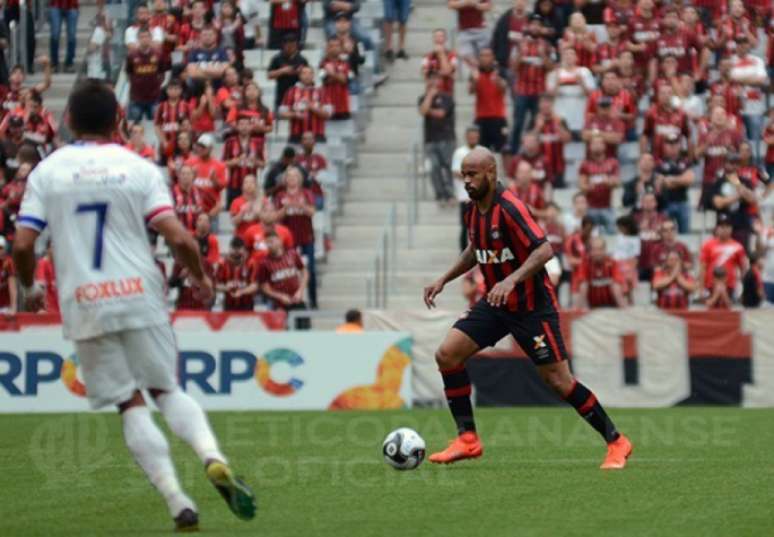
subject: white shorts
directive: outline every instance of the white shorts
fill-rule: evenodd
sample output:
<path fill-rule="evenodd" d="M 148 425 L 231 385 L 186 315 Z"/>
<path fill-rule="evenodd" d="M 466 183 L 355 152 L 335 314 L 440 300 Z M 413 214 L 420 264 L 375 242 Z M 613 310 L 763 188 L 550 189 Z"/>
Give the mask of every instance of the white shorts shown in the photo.
<path fill-rule="evenodd" d="M 170 391 L 177 387 L 176 371 L 178 354 L 174 332 L 168 323 L 144 328 L 112 333 L 90 339 L 75 341 L 75 349 L 80 362 L 80 368 L 84 381 L 90 406 L 95 409 L 110 405 L 116 405 L 130 399 L 136 390 L 153 388 L 161 390 Z"/>

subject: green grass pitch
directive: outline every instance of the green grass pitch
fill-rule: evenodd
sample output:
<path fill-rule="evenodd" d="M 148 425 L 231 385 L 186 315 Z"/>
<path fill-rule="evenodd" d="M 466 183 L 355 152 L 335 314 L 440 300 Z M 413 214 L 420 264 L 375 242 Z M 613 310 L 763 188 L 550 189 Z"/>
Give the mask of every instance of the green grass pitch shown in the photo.
<path fill-rule="evenodd" d="M 427 441 L 429 452 L 444 446 L 453 433 L 451 418 L 443 409 L 376 413 L 210 413 L 213 424 L 233 467 L 248 480 L 258 494 L 259 514 L 251 523 L 235 519 L 205 479 L 200 464 L 188 447 L 172 438 L 173 453 L 183 485 L 199 505 L 202 535 L 319 536 L 442 536 L 597 537 L 604 536 L 755 537 L 774 536 L 774 463 L 774 411 L 731 408 L 685 408 L 654 410 L 611 410 L 617 425 L 631 437 L 636 447 L 626 470 L 605 473 L 598 469 L 605 450 L 600 438 L 569 408 L 478 409 L 477 416 L 485 447 L 484 458 L 439 468 L 425 461 L 416 471 L 398 472 L 384 465 L 380 451 L 382 439 L 393 427 L 414 426 Z M 122 443 L 120 418 L 109 413 L 72 415 L 0 415 L 0 536 L 146 536 L 170 534 L 171 522 L 162 499 L 151 488 Z"/>

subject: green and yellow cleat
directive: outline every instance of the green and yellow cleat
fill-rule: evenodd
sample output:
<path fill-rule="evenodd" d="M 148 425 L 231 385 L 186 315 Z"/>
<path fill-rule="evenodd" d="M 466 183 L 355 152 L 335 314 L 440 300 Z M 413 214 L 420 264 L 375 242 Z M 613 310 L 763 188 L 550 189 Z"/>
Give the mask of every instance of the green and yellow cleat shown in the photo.
<path fill-rule="evenodd" d="M 214 460 L 207 463 L 206 468 L 207 477 L 226 502 L 229 508 L 235 516 L 243 520 L 249 520 L 254 519 L 257 507 L 254 494 L 250 488 L 239 477 L 235 477 L 228 465 L 220 461 Z"/>

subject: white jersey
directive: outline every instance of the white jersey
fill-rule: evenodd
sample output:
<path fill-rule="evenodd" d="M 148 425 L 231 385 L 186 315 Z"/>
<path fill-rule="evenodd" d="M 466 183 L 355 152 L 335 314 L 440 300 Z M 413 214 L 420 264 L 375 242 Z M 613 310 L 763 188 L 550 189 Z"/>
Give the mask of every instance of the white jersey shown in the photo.
<path fill-rule="evenodd" d="M 109 333 L 158 325 L 170 320 L 165 306 L 163 277 L 152 256 L 147 234 L 147 223 L 175 214 L 169 191 L 158 168 L 132 152 L 114 144 L 85 143 L 63 147 L 41 162 L 29 176 L 16 225 L 42 231 L 47 225 L 51 231 L 59 299 L 66 338 L 77 340 L 89 339 Z"/>

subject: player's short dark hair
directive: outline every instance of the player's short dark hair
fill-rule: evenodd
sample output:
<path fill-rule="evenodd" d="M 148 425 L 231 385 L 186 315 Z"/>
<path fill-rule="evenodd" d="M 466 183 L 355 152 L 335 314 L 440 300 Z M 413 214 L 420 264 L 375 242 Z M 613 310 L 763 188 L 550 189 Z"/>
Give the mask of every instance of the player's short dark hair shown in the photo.
<path fill-rule="evenodd" d="M 283 159 L 294 159 L 296 155 L 296 151 L 295 150 L 292 146 L 288 146 L 283 149 L 282 156 Z"/>
<path fill-rule="evenodd" d="M 358 323 L 362 321 L 362 313 L 357 309 L 349 309 L 345 314 L 345 322 L 350 323 Z"/>
<path fill-rule="evenodd" d="M 115 129 L 118 110 L 118 105 L 113 89 L 100 80 L 88 79 L 79 83 L 70 95 L 68 101 L 69 126 L 75 134 L 92 134 L 110 136 Z"/>
<path fill-rule="evenodd" d="M 231 249 L 239 249 L 245 247 L 245 243 L 243 239 L 239 237 L 233 237 L 230 242 L 230 245 Z"/>

